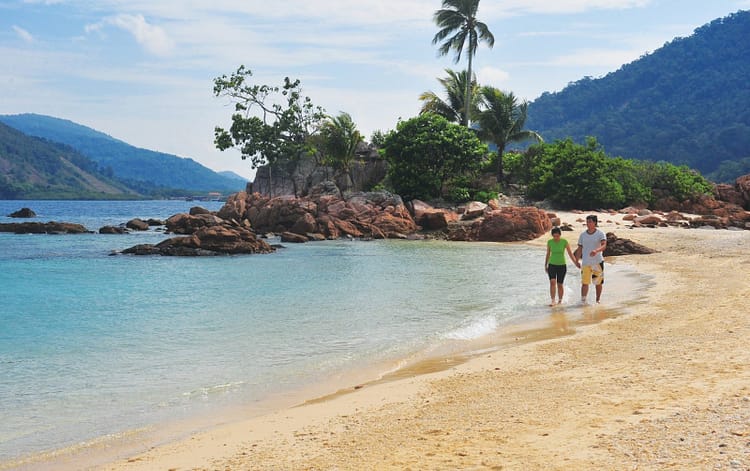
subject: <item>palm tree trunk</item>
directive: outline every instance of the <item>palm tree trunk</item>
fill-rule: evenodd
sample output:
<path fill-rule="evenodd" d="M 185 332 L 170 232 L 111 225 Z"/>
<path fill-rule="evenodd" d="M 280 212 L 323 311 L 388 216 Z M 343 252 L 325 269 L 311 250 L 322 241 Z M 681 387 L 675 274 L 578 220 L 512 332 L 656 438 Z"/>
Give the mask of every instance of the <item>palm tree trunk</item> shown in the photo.
<path fill-rule="evenodd" d="M 503 152 L 504 151 L 498 148 L 497 155 L 497 183 L 503 183 L 504 177 Z"/>
<path fill-rule="evenodd" d="M 272 177 L 271 172 L 272 170 L 272 166 L 269 162 L 268 167 L 268 178 L 269 192 L 269 196 L 272 197 L 273 197 L 272 182 Z"/>
<path fill-rule="evenodd" d="M 465 94 L 464 99 L 464 110 L 463 125 L 467 127 L 469 126 L 469 114 L 471 98 L 472 67 L 472 51 L 469 51 L 468 58 L 468 64 L 466 86 Z"/>

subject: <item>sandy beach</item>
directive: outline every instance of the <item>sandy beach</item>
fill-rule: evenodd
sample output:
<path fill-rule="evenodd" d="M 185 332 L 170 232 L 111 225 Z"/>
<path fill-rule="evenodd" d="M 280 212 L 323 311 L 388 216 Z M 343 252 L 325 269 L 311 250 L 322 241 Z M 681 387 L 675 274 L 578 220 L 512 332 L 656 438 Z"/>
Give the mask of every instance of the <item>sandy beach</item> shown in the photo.
<path fill-rule="evenodd" d="M 109 470 L 358 470 L 362 469 L 435 470 L 474 469 L 505 470 L 750 469 L 750 317 L 748 313 L 750 285 L 744 273 L 750 262 L 750 231 L 667 228 L 629 228 L 620 215 L 599 214 L 601 229 L 660 251 L 656 254 L 615 257 L 607 261 L 628 264 L 652 278 L 652 287 L 645 293 L 633 293 L 634 302 L 626 315 L 608 319 L 606 293 L 619 287 L 606 284 L 602 304 L 573 310 L 562 307 L 550 310 L 550 328 L 561 333 L 548 339 L 505 346 L 475 356 L 466 361 L 442 360 L 393 380 L 352 387 L 331 397 L 218 427 L 177 442 L 164 444 L 99 468 Z M 584 226 L 582 214 L 558 213 L 564 223 L 570 223 L 577 231 L 563 234 L 573 243 Z M 543 263 L 545 236 L 528 243 L 540 246 L 539 265 Z"/>

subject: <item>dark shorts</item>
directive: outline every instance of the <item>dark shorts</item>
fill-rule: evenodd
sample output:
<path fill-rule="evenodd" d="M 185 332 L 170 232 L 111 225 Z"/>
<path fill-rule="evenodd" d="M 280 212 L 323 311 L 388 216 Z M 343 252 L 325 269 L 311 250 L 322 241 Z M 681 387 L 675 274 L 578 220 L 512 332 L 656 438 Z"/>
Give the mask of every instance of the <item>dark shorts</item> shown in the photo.
<path fill-rule="evenodd" d="M 557 283 L 562 284 L 565 278 L 567 270 L 567 265 L 556 265 L 548 264 L 548 275 L 550 280 L 555 279 L 557 280 Z"/>

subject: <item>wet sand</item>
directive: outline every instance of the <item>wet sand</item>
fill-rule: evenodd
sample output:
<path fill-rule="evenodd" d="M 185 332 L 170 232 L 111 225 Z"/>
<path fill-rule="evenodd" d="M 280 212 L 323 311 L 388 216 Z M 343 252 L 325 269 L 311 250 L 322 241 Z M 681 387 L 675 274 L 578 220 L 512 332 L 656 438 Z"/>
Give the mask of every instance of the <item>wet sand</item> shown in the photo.
<path fill-rule="evenodd" d="M 653 285 L 646 293 L 633 293 L 634 302 L 625 316 L 609 317 L 606 293 L 619 287 L 606 283 L 602 304 L 579 309 L 551 308 L 547 333 L 531 342 L 513 343 L 465 358 L 446 359 L 404 372 L 389 380 L 367 383 L 291 408 L 221 426 L 102 467 L 108 470 L 181 470 L 194 469 L 237 470 L 484 469 L 497 470 L 604 469 L 750 469 L 750 298 L 750 283 L 744 273 L 750 262 L 750 231 L 724 231 L 676 228 L 628 229 L 620 216 L 600 215 L 601 229 L 661 251 L 657 254 L 616 257 L 612 262 L 629 264 L 650 277 Z M 577 231 L 563 234 L 573 243 L 584 226 L 582 214 L 557 213 Z M 539 245 L 541 266 L 546 236 L 529 243 Z"/>

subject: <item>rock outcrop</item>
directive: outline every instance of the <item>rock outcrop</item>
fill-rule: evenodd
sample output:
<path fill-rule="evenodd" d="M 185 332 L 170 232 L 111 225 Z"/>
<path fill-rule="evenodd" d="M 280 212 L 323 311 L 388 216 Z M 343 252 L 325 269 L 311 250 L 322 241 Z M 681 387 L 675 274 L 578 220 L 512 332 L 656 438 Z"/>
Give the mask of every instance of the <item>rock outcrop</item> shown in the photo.
<path fill-rule="evenodd" d="M 634 254 L 649 254 L 656 253 L 656 251 L 647 247 L 627 239 L 619 238 L 613 233 L 610 232 L 606 234 L 607 240 L 607 246 L 603 255 L 606 257 L 611 256 L 616 256 Z"/>
<path fill-rule="evenodd" d="M 713 195 L 703 195 L 693 200 L 679 201 L 672 197 L 660 198 L 654 205 L 655 210 L 663 213 L 673 211 L 693 214 L 701 216 L 688 222 L 686 226 L 693 227 L 711 226 L 718 228 L 728 228 L 733 227 L 745 229 L 750 229 L 750 174 L 737 178 L 734 185 L 722 184 L 715 185 Z"/>
<path fill-rule="evenodd" d="M 311 196 L 305 197 L 283 196 L 271 197 L 255 193 L 240 192 L 230 196 L 223 207 L 217 213 L 217 217 L 243 225 L 250 225 L 259 233 L 294 234 L 308 240 L 329 239 L 337 239 L 343 237 L 366 238 L 405 238 L 419 229 L 400 197 L 386 192 L 355 193 L 344 197 L 337 196 L 338 191 L 331 191 L 336 186 L 330 183 L 322 185 L 329 190 L 321 190 L 320 186 L 312 189 Z"/>
<path fill-rule="evenodd" d="M 45 223 L 39 222 L 5 223 L 0 223 L 0 232 L 10 232 L 18 234 L 72 234 L 89 233 L 90 231 L 80 224 L 50 221 Z"/>
<path fill-rule="evenodd" d="M 13 218 L 33 218 L 37 216 L 35 212 L 31 209 L 27 207 L 24 207 L 19 210 L 12 213 L 8 215 L 8 217 Z"/>
<path fill-rule="evenodd" d="M 476 216 L 472 213 L 456 223 L 447 225 L 447 239 L 457 241 L 481 241 L 508 242 L 530 240 L 539 237 L 552 228 L 552 224 L 549 215 L 544 211 L 535 207 L 520 207 L 508 206 L 493 210 L 492 205 L 488 205 L 482 216 Z"/>
<path fill-rule="evenodd" d="M 108 226 L 103 226 L 98 230 L 99 234 L 125 234 L 129 232 L 125 227 L 120 226 L 116 226 L 106 225 Z"/>
<path fill-rule="evenodd" d="M 233 226 L 227 223 L 223 223 L 212 226 L 206 226 L 198 228 L 189 236 L 172 237 L 157 244 L 140 244 L 122 251 L 123 254 L 144 255 L 187 256 L 210 256 L 230 254 L 249 254 L 270 253 L 275 250 L 265 241 L 257 237 L 253 231 L 247 228 Z"/>
<path fill-rule="evenodd" d="M 619 211 L 625 214 L 624 220 L 631 221 L 634 227 L 661 227 L 674 226 L 688 228 L 711 227 L 718 229 L 727 229 L 731 228 L 750 229 L 750 213 L 736 205 L 720 201 L 709 197 L 700 199 L 694 204 L 681 206 L 690 208 L 685 212 L 694 215 L 689 216 L 680 211 L 674 210 L 667 212 L 656 210 L 652 211 L 645 209 L 625 208 Z"/>
<path fill-rule="evenodd" d="M 145 231 L 149 229 L 149 224 L 145 221 L 139 218 L 135 218 L 130 220 L 126 224 L 126 228 L 137 231 Z"/>
<path fill-rule="evenodd" d="M 352 193 L 361 192 L 373 187 L 384 179 L 388 169 L 387 162 L 380 157 L 375 147 L 361 142 L 356 150 L 356 157 L 351 163 L 348 171 L 338 170 L 321 163 L 317 157 L 305 155 L 295 162 L 286 162 L 281 165 L 258 167 L 254 181 L 248 184 L 246 190 L 248 194 L 257 193 L 267 196 L 282 196 L 289 195 L 301 197 L 312 196 L 312 189 L 325 182 L 333 182 L 340 191 L 339 196 L 343 193 Z"/>

